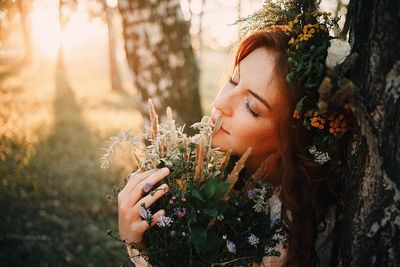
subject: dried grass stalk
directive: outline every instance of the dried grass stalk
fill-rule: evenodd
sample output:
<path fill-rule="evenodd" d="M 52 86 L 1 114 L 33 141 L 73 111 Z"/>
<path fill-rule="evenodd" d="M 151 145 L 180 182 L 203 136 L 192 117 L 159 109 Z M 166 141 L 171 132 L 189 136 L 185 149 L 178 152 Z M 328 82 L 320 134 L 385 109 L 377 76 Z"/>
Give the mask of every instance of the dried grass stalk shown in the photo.
<path fill-rule="evenodd" d="M 229 149 L 227 153 L 225 155 L 222 161 L 220 166 L 221 176 L 222 178 L 226 167 L 227 166 L 232 153 L 232 149 Z"/>
<path fill-rule="evenodd" d="M 156 112 L 151 98 L 150 97 L 148 101 L 149 111 L 149 115 L 151 124 L 150 131 L 150 138 L 151 140 L 155 140 L 156 139 L 159 127 L 158 120 L 158 116 Z"/>
<path fill-rule="evenodd" d="M 166 110 L 166 112 L 167 120 L 170 126 L 170 129 L 175 129 L 175 120 L 173 119 L 172 110 L 169 106 L 168 106 Z"/>
<path fill-rule="evenodd" d="M 204 164 L 206 151 L 207 141 L 207 137 L 203 135 L 201 135 L 199 142 L 199 144 L 196 150 L 196 160 L 195 175 L 194 177 L 196 181 L 201 182 L 204 178 Z"/>
<path fill-rule="evenodd" d="M 244 192 L 247 193 L 247 191 L 253 188 L 254 188 L 258 181 L 259 181 L 267 176 L 267 165 L 269 158 L 267 157 L 261 164 L 259 168 L 257 170 L 251 177 L 246 184 Z"/>
<path fill-rule="evenodd" d="M 229 196 L 229 195 L 238 179 L 238 176 L 240 172 L 244 167 L 246 162 L 252 151 L 252 149 L 250 146 L 245 153 L 242 156 L 236 163 L 235 166 L 230 174 L 227 179 L 228 182 L 229 180 L 229 186 L 227 191 L 224 197 L 226 200 Z"/>

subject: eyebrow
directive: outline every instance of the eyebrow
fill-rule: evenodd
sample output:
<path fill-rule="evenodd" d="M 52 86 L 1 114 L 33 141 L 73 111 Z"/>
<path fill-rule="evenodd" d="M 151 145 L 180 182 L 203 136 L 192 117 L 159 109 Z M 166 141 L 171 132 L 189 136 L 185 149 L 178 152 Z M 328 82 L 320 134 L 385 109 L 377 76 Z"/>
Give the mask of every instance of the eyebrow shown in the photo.
<path fill-rule="evenodd" d="M 273 111 L 274 110 L 270 104 L 264 99 L 259 95 L 257 94 L 253 91 L 249 89 L 247 89 L 247 93 L 248 92 L 252 95 L 262 103 L 271 111 Z M 239 81 L 240 79 L 240 62 L 237 66 L 238 67 L 238 71 Z"/>
<path fill-rule="evenodd" d="M 260 96 L 251 90 L 249 89 L 247 89 L 247 93 L 248 92 L 256 98 L 265 105 L 268 109 L 272 111 L 273 109 L 269 103 L 264 99 Z"/>

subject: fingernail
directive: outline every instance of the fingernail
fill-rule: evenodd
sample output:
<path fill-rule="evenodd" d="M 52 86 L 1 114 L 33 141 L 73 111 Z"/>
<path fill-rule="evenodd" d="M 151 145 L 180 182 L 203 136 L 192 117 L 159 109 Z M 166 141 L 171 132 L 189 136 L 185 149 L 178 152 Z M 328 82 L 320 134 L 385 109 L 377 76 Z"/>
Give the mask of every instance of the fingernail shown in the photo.
<path fill-rule="evenodd" d="M 166 167 L 165 167 L 161 169 L 161 173 L 166 175 L 169 174 L 169 169 Z"/>

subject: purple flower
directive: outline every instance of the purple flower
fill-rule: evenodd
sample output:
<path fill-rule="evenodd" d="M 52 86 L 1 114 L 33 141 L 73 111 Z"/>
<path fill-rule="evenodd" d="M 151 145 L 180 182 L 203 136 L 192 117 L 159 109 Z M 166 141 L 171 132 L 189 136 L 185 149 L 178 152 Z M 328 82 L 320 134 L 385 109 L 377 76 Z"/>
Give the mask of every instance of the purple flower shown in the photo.
<path fill-rule="evenodd" d="M 248 238 L 248 243 L 249 241 L 250 245 L 257 247 L 257 246 L 259 243 L 259 238 L 253 234 L 251 234 Z"/>
<path fill-rule="evenodd" d="M 169 227 L 173 221 L 170 217 L 165 216 L 161 216 L 158 220 L 157 225 L 160 227 Z"/>
<path fill-rule="evenodd" d="M 256 196 L 256 192 L 253 188 L 252 190 L 249 190 L 248 193 L 248 198 L 251 200 L 255 199 L 257 195 Z"/>
<path fill-rule="evenodd" d="M 143 192 L 147 193 L 153 188 L 153 184 L 149 183 L 146 183 L 143 188 Z"/>
<path fill-rule="evenodd" d="M 143 208 L 140 210 L 140 214 L 141 218 L 143 218 L 145 220 L 149 219 L 152 215 L 150 209 Z"/>
<path fill-rule="evenodd" d="M 176 209 L 175 210 L 175 214 L 179 217 L 181 218 L 185 216 L 187 212 L 187 209 L 185 208 L 178 208 Z"/>
<path fill-rule="evenodd" d="M 227 240 L 226 244 L 228 251 L 234 254 L 236 254 L 237 250 L 236 251 L 236 246 L 232 241 L 228 240 Z"/>

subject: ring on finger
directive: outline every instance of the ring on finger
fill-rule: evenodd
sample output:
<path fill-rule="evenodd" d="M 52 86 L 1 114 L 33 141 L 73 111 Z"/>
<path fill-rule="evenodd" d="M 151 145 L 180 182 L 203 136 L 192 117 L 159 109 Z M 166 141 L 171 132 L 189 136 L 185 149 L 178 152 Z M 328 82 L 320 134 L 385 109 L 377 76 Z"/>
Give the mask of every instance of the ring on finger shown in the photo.
<path fill-rule="evenodd" d="M 153 187 L 154 185 L 151 183 L 147 182 L 147 184 L 146 182 L 142 189 L 142 193 L 146 194 L 150 192 L 150 191 Z"/>

